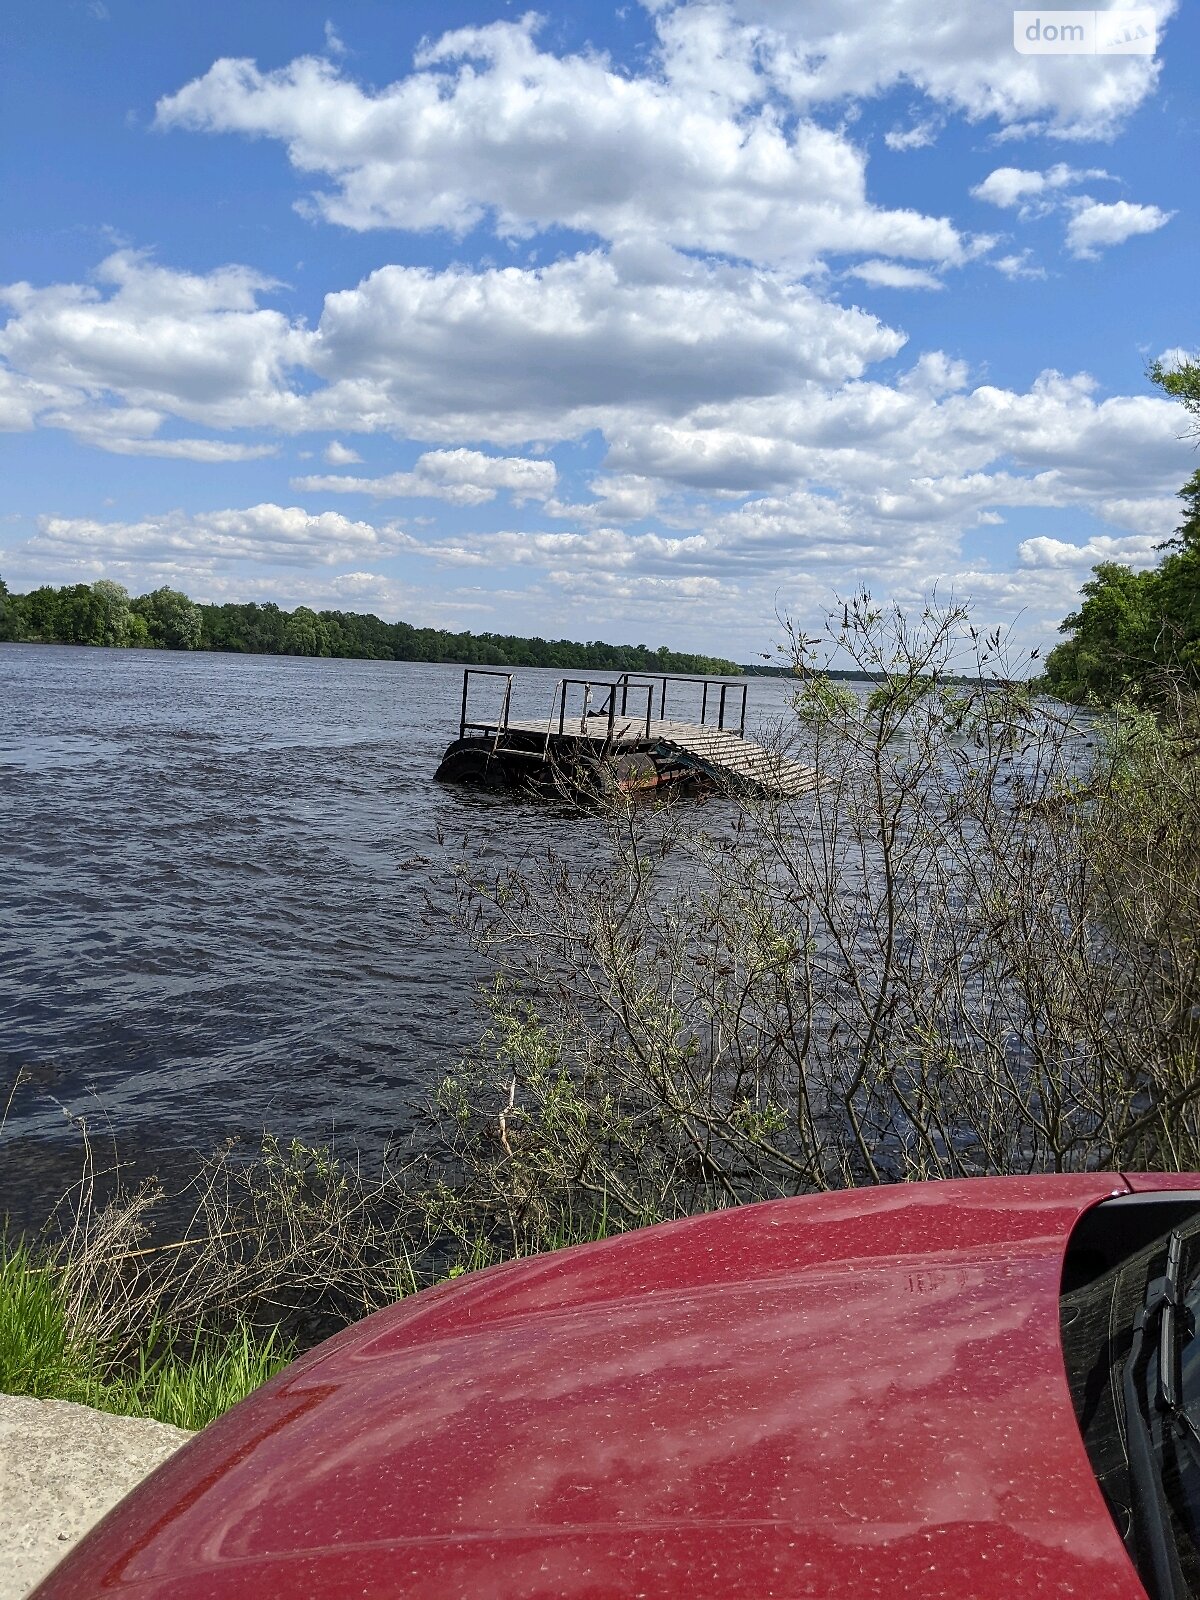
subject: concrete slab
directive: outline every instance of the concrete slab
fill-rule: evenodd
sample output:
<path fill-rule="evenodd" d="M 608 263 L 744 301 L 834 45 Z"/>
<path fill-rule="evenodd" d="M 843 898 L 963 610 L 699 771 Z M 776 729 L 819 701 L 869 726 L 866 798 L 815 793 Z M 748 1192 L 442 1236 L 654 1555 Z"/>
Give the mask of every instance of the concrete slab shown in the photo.
<path fill-rule="evenodd" d="M 21 1600 L 64 1555 L 70 1547 L 134 1486 L 192 1436 L 188 1432 L 155 1421 L 115 1416 L 68 1402 L 0 1394 L 0 1600 Z"/>

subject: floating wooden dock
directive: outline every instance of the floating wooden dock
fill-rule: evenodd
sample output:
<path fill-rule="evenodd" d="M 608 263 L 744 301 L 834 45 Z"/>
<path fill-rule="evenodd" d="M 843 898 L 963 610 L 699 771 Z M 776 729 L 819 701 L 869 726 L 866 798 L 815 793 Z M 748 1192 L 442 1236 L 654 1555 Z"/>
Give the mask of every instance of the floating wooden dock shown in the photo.
<path fill-rule="evenodd" d="M 563 678 L 556 684 L 548 717 L 537 720 L 512 716 L 513 673 L 472 667 L 464 672 L 459 734 L 446 751 L 435 775 L 442 780 L 480 783 L 493 787 L 531 787 L 579 793 L 647 789 L 666 784 L 723 784 L 789 797 L 809 792 L 816 784 L 811 768 L 745 738 L 747 685 L 722 679 L 624 673 L 614 680 Z M 504 687 L 490 717 L 477 714 L 482 679 L 502 679 Z M 678 713 L 687 709 L 700 720 L 684 719 Z"/>

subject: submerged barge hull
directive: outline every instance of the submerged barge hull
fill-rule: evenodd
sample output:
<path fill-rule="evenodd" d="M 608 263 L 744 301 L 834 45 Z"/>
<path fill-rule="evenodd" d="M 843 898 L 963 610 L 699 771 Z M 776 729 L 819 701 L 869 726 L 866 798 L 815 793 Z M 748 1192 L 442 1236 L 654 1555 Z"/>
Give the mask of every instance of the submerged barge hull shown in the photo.
<path fill-rule="evenodd" d="M 531 789 L 547 793 L 594 794 L 648 790 L 667 784 L 696 783 L 699 774 L 672 759 L 657 756 L 652 751 L 603 753 L 575 748 L 568 750 L 527 749 L 511 742 L 468 738 L 455 741 L 446 751 L 434 776 L 441 781 L 467 783 L 497 789 Z"/>

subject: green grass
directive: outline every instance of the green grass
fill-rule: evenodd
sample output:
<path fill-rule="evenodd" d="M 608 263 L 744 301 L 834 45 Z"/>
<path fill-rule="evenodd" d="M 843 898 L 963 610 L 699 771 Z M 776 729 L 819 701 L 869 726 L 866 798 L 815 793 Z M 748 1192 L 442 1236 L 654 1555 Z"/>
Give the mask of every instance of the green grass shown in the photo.
<path fill-rule="evenodd" d="M 91 1362 L 86 1352 L 76 1349 L 70 1337 L 66 1308 L 53 1272 L 36 1261 L 24 1245 L 10 1246 L 0 1237 L 0 1392 L 46 1398 L 75 1398 L 79 1388 L 84 1385 Z"/>
<path fill-rule="evenodd" d="M 188 1341 L 154 1323 L 145 1330 L 133 1361 L 117 1362 L 108 1350 L 74 1339 L 57 1273 L 22 1244 L 10 1245 L 0 1236 L 0 1392 L 74 1401 L 123 1415 L 149 1417 L 187 1429 L 199 1429 L 253 1391 L 287 1363 L 293 1353 L 274 1330 L 264 1335 L 243 1326 L 226 1333 L 199 1331 Z"/>
<path fill-rule="evenodd" d="M 185 1429 L 197 1430 L 262 1385 L 291 1359 L 293 1352 L 283 1344 L 276 1329 L 264 1337 L 243 1326 L 223 1335 L 196 1335 L 190 1344 L 151 1333 L 140 1352 L 136 1371 L 109 1382 L 106 1408 L 128 1415 L 152 1417 Z"/>

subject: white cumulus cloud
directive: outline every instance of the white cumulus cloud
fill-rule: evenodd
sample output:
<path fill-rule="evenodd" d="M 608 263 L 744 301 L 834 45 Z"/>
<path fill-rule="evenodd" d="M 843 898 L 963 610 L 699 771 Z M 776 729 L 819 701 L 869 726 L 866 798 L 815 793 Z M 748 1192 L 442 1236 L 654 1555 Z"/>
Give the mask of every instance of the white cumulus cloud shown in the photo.
<path fill-rule="evenodd" d="M 246 59 L 224 59 L 157 105 L 157 126 L 270 137 L 282 141 L 296 170 L 328 181 L 304 202 L 313 213 L 346 227 L 469 230 L 487 218 L 502 237 L 521 237 L 550 227 L 566 227 L 611 240 L 658 239 L 678 247 L 725 253 L 795 270 L 827 252 L 857 252 L 941 262 L 959 261 L 964 244 L 948 219 L 874 205 L 867 196 L 865 155 L 842 133 L 763 102 L 767 81 L 757 69 L 751 36 L 712 8 L 694 8 L 663 21 L 676 38 L 657 71 L 625 75 L 596 54 L 563 56 L 537 48 L 534 19 L 455 30 L 423 46 L 415 73 L 378 90 L 361 87 L 327 59 L 306 56 L 268 73 Z M 689 49 L 699 29 L 705 50 Z"/>
<path fill-rule="evenodd" d="M 756 46 L 765 69 L 795 106 L 805 107 L 879 95 L 899 85 L 922 92 L 934 104 L 978 122 L 993 120 L 1008 135 L 1047 134 L 1077 141 L 1111 137 L 1153 91 L 1161 71 L 1161 58 L 1126 56 L 1088 58 L 1024 56 L 1012 49 L 1012 7 L 989 0 L 886 0 L 733 0 L 729 12 L 756 31 Z M 678 27 L 690 27 L 716 4 L 695 0 L 671 9 L 655 7 Z M 1175 0 L 1153 0 L 1160 35 L 1176 8 Z"/>
<path fill-rule="evenodd" d="M 350 520 L 335 512 L 312 514 L 299 507 L 265 503 L 246 508 L 191 514 L 179 511 L 132 521 L 42 516 L 30 548 L 80 560 L 96 558 L 159 563 L 167 560 L 192 566 L 233 562 L 268 562 L 300 566 L 330 565 L 385 554 L 395 548 L 395 537 L 364 522 Z"/>
<path fill-rule="evenodd" d="M 121 250 L 100 263 L 95 275 L 99 285 L 60 284 L 40 289 L 24 282 L 0 287 L 0 302 L 12 312 L 0 335 L 0 355 L 11 368 L 37 383 L 73 393 L 80 401 L 116 393 L 129 403 L 217 426 L 286 422 L 288 370 L 304 360 L 308 340 L 304 331 L 279 312 L 258 306 L 258 298 L 272 287 L 272 281 L 244 266 L 229 266 L 204 275 L 172 270 L 135 251 Z"/>
<path fill-rule="evenodd" d="M 1112 175 L 1101 169 L 1076 169 L 1061 163 L 1043 171 L 1006 167 L 996 169 L 970 191 L 974 197 L 1004 208 L 1018 208 L 1022 220 L 1045 215 L 1056 209 L 1066 211 L 1069 215 L 1065 244 L 1074 257 L 1085 260 L 1097 256 L 1101 250 L 1137 234 L 1157 231 L 1175 215 L 1156 206 L 1122 201 L 1103 203 L 1088 196 L 1060 192 L 1092 179 L 1109 179 Z M 1031 275 L 1021 269 L 1022 256 L 1010 256 L 994 263 L 1001 270 L 1014 277 Z"/>
<path fill-rule="evenodd" d="M 884 135 L 884 142 L 888 149 L 899 152 L 925 148 L 935 143 L 943 125 L 940 119 L 931 117 L 918 120 L 906 128 L 893 128 Z"/>
<path fill-rule="evenodd" d="M 343 444 L 338 439 L 333 439 L 328 444 L 323 453 L 325 462 L 332 466 L 344 466 L 362 463 L 362 457 L 356 450 Z"/>
<path fill-rule="evenodd" d="M 746 267 L 703 262 L 654 248 L 629 247 L 565 259 L 541 269 L 433 270 L 398 266 L 381 267 L 355 288 L 327 296 L 310 360 L 329 386 L 308 400 L 306 411 L 333 426 L 406 429 L 413 437 L 485 437 L 494 442 L 577 436 L 592 427 L 609 428 L 614 417 L 682 415 L 700 400 L 717 407 L 738 396 L 792 389 L 808 381 L 837 383 L 898 352 L 905 337 L 857 308 L 836 307 L 788 278 Z"/>
<path fill-rule="evenodd" d="M 500 490 L 508 490 L 517 504 L 530 500 L 546 500 L 553 494 L 558 477 L 553 461 L 513 457 L 493 457 L 471 449 L 459 448 L 427 452 L 419 457 L 412 470 L 371 478 L 343 475 L 309 476 L 293 480 L 293 486 L 305 492 L 366 493 L 375 498 L 432 497 L 467 507 L 492 501 Z"/>
<path fill-rule="evenodd" d="M 992 259 L 991 263 L 993 267 L 1011 280 L 1024 279 L 1045 279 L 1046 270 L 1034 259 L 1032 251 L 1027 248 Z"/>
<path fill-rule="evenodd" d="M 1073 255 L 1082 259 L 1094 259 L 1102 250 L 1123 242 L 1136 235 L 1154 232 L 1166 225 L 1175 214 L 1153 205 L 1138 204 L 1122 201 L 1106 204 L 1082 196 L 1068 224 L 1066 238 L 1067 246 Z"/>
<path fill-rule="evenodd" d="M 1022 541 L 1018 547 L 1019 561 L 1025 567 L 1068 568 L 1083 578 L 1089 568 L 1101 562 L 1115 562 L 1140 567 L 1152 566 L 1160 556 L 1154 535 L 1137 535 L 1121 538 L 1096 534 L 1082 545 L 1041 535 Z"/>
<path fill-rule="evenodd" d="M 1028 202 L 1042 198 L 1048 193 L 1086 181 L 1110 178 L 1110 174 L 1102 169 L 1075 169 L 1064 163 L 1059 163 L 1047 169 L 1040 170 L 1003 167 L 995 169 L 970 191 L 973 197 L 1003 208 L 1010 208 L 1020 205 L 1029 210 Z"/>
<path fill-rule="evenodd" d="M 914 268 L 898 263 L 879 260 L 868 260 L 850 269 L 848 274 L 874 286 L 901 289 L 941 290 L 945 287 L 944 282 L 934 273 L 922 268 Z"/>
<path fill-rule="evenodd" d="M 166 416 L 220 430 L 320 431 L 333 434 L 394 432 L 452 446 L 465 437 L 503 444 L 576 436 L 634 414 L 663 417 L 687 413 L 702 396 L 711 404 L 854 377 L 900 350 L 905 336 L 860 309 L 834 305 L 784 275 L 744 266 L 696 260 L 660 246 L 642 245 L 584 253 L 541 268 L 381 267 L 356 286 L 328 294 L 315 329 L 258 303 L 271 286 L 248 270 L 229 268 L 204 277 L 172 272 L 130 252 L 107 260 L 97 274 L 101 285 L 12 285 L 0 292 L 12 311 L 0 334 L 12 426 L 26 426 L 39 417 L 100 445 L 108 438 L 149 439 Z"/>

